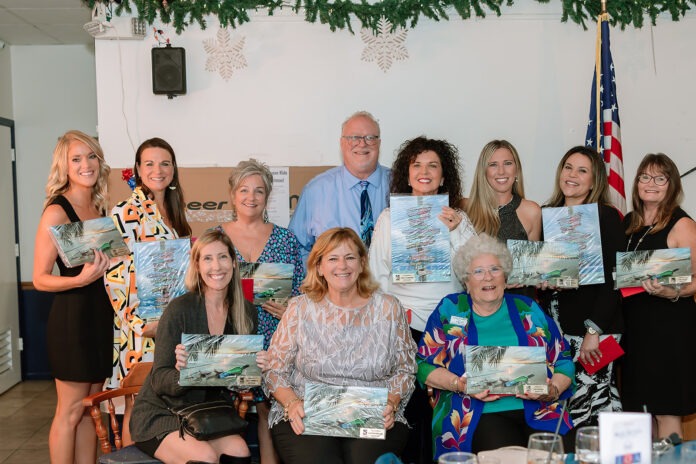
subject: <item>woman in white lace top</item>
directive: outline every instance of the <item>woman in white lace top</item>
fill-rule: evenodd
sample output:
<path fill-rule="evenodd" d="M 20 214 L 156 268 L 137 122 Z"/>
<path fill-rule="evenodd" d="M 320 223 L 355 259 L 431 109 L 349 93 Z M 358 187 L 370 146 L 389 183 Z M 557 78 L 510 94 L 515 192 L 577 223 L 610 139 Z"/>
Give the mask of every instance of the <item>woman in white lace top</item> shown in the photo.
<path fill-rule="evenodd" d="M 415 350 L 403 309 L 396 298 L 378 291 L 367 264 L 367 250 L 355 232 L 348 228 L 335 228 L 327 231 L 318 238 L 308 258 L 306 278 L 302 286 L 304 293 L 291 301 L 274 335 L 268 352 L 269 366 L 264 375 L 264 387 L 275 399 L 268 419 L 276 447 L 285 464 L 339 462 L 361 464 L 374 461 L 381 455 L 388 452 L 400 454 L 409 435 L 403 412 L 414 388 Z M 308 435 L 303 435 L 305 414 L 303 401 L 306 382 L 343 386 L 387 387 L 389 400 L 383 412 L 386 440 L 376 440 Z"/>

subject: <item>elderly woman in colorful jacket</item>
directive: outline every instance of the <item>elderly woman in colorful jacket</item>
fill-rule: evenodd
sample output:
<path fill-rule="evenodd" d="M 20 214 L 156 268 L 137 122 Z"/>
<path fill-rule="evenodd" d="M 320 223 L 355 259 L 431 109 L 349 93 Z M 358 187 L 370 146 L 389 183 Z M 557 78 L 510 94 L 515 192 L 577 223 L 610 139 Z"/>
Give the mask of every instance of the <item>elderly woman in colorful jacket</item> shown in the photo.
<path fill-rule="evenodd" d="M 537 431 L 554 431 L 560 420 L 560 434 L 565 435 L 572 429 L 572 423 L 561 401 L 571 396 L 574 389 L 574 366 L 570 356 L 568 343 L 562 336 L 555 322 L 532 300 L 524 296 L 505 293 L 506 279 L 512 267 L 512 258 L 505 245 L 485 234 L 469 239 L 465 246 L 457 250 L 453 259 L 453 268 L 467 291 L 449 295 L 442 299 L 429 319 L 418 349 L 418 380 L 433 388 L 435 400 L 433 426 L 433 445 L 435 458 L 448 451 L 479 451 L 514 445 L 526 446 L 529 435 Z M 536 346 L 545 348 L 548 393 L 544 394 L 526 394 L 506 395 L 494 394 L 488 389 L 467 395 L 467 376 L 465 358 L 467 345 L 510 346 Z"/>

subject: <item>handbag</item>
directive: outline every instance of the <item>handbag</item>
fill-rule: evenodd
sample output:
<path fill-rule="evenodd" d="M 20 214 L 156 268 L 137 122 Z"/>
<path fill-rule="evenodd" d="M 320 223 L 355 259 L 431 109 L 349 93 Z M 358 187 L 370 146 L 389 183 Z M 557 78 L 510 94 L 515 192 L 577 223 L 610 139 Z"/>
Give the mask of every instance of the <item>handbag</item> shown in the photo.
<path fill-rule="evenodd" d="M 206 441 L 230 435 L 239 434 L 245 430 L 249 423 L 239 416 L 235 407 L 233 404 L 223 400 L 218 401 L 206 402 L 184 406 L 177 408 L 170 408 L 170 410 L 177 418 L 179 422 L 179 435 L 183 439 L 185 433 L 193 437 L 198 440 Z"/>

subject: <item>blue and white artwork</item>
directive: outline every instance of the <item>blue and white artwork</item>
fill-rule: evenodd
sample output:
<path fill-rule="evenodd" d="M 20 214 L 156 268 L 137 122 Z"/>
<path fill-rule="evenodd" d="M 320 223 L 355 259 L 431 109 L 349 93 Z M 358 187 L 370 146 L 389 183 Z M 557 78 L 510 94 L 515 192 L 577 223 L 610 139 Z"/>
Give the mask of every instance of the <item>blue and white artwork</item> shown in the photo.
<path fill-rule="evenodd" d="M 189 266 L 191 245 L 189 239 L 176 239 L 172 240 L 160 240 L 145 242 L 138 242 L 134 244 L 134 262 L 136 273 L 136 281 L 139 299 L 138 314 L 140 318 L 148 321 L 160 319 L 162 313 L 171 300 L 185 293 L 185 276 Z"/>
<path fill-rule="evenodd" d="M 383 413 L 386 407 L 388 392 L 387 388 L 357 386 L 338 386 L 315 383 L 307 383 L 305 387 L 304 406 L 305 417 L 303 421 L 305 429 L 303 434 L 352 438 L 385 439 L 386 435 Z"/>
<path fill-rule="evenodd" d="M 605 283 L 598 207 L 596 203 L 564 207 L 548 207 L 542 209 L 544 241 L 572 243 L 578 246 L 580 258 L 579 265 L 579 286 Z"/>
<path fill-rule="evenodd" d="M 391 237 L 392 279 L 396 283 L 441 282 L 452 280 L 449 234 L 449 230 L 437 216 L 442 213 L 442 206 L 448 206 L 448 195 L 413 196 L 409 195 L 392 195 L 390 199 L 391 221 Z"/>

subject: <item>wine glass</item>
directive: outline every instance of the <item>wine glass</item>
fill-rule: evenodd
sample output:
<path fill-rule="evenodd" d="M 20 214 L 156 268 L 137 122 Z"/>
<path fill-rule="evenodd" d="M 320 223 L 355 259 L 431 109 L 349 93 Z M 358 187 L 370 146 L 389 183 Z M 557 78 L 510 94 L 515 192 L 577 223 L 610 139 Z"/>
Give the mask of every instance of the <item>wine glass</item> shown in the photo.
<path fill-rule="evenodd" d="M 545 432 L 531 434 L 528 441 L 527 464 L 560 464 L 564 463 L 565 459 L 562 440 L 561 436 L 557 434 Z"/>
<path fill-rule="evenodd" d="M 477 464 L 478 462 L 476 455 L 471 453 L 465 452 L 450 452 L 441 455 L 438 460 L 438 464 Z"/>
<path fill-rule="evenodd" d="M 599 433 L 599 428 L 596 426 L 584 426 L 577 430 L 575 445 L 576 460 L 577 460 L 582 464 L 598 464 L 600 460 Z"/>

